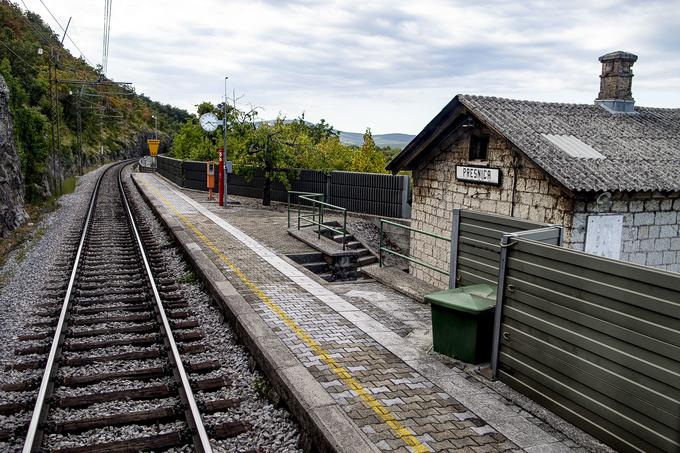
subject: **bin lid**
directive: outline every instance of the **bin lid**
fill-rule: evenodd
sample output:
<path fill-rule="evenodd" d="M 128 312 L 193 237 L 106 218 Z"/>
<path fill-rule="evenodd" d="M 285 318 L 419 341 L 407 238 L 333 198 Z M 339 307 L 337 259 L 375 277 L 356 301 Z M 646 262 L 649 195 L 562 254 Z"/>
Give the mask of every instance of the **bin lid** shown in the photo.
<path fill-rule="evenodd" d="M 477 284 L 432 293 L 425 296 L 425 300 L 432 304 L 460 311 L 471 313 L 480 313 L 495 308 L 497 285 Z"/>

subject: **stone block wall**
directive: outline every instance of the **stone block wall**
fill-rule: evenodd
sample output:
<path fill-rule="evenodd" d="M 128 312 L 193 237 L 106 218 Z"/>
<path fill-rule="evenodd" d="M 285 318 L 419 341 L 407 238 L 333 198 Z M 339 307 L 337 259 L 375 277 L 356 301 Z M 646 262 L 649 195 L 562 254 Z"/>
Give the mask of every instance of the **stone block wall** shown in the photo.
<path fill-rule="evenodd" d="M 623 193 L 615 192 L 609 205 L 598 205 L 595 200 L 597 195 L 577 197 L 573 220 L 573 229 L 567 245 L 578 250 L 584 250 L 588 216 L 592 215 L 623 214 L 623 224 L 621 254 L 620 259 L 626 261 L 660 268 L 680 273 L 680 192 L 667 193 L 651 192 Z"/>
<path fill-rule="evenodd" d="M 532 163 L 518 155 L 507 140 L 491 132 L 488 148 L 488 160 L 483 162 L 468 162 L 469 134 L 441 144 L 439 153 L 430 160 L 422 163 L 413 173 L 412 227 L 432 232 L 450 238 L 453 208 L 462 208 L 517 217 L 539 222 L 563 224 L 567 235 L 571 227 L 574 199 L 563 191 Z M 411 233 L 410 255 L 441 269 L 448 270 L 450 247 L 448 242 L 416 233 Z M 457 165 L 479 165 L 483 164 L 501 169 L 501 186 L 495 186 L 457 181 L 455 175 L 455 167 Z M 410 271 L 415 277 L 444 288 L 448 285 L 448 277 L 418 265 L 411 264 Z"/>
<path fill-rule="evenodd" d="M 680 272 L 680 192 L 669 193 L 649 192 L 626 193 L 614 192 L 610 205 L 601 206 L 596 203 L 598 193 L 570 195 L 534 164 L 521 156 L 505 138 L 491 132 L 488 150 L 488 160 L 482 164 L 501 169 L 501 186 L 494 186 L 457 181 L 455 175 L 455 165 L 479 165 L 483 163 L 468 161 L 469 135 L 441 143 L 437 154 L 413 171 L 412 227 L 447 237 L 451 234 L 452 211 L 455 207 L 512 216 L 538 222 L 564 225 L 564 245 L 579 250 L 584 250 L 588 215 L 623 214 L 621 260 Z M 410 255 L 443 270 L 449 270 L 450 243 L 413 232 L 410 238 Z M 445 289 L 448 284 L 448 276 L 410 263 L 410 272 L 418 278 Z"/>

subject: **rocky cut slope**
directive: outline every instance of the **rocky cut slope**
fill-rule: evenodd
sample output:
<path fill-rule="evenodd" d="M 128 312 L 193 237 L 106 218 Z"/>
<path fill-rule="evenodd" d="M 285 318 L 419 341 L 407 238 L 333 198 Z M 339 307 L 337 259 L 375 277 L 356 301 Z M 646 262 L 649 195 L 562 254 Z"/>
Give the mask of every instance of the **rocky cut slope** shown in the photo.
<path fill-rule="evenodd" d="M 9 89 L 3 77 L 0 74 L 0 238 L 4 238 L 7 234 L 22 224 L 28 217 L 24 207 L 24 188 L 19 159 L 13 135 L 13 128 L 11 115 L 9 109 Z"/>

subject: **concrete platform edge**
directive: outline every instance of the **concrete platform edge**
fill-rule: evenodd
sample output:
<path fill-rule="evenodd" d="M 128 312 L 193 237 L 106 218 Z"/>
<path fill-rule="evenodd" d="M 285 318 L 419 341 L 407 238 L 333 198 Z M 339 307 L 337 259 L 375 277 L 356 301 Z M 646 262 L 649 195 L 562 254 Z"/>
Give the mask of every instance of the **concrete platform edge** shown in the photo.
<path fill-rule="evenodd" d="M 183 226 L 156 200 L 149 197 L 133 175 L 131 179 L 141 195 L 177 243 L 220 309 L 269 381 L 276 390 L 281 401 L 287 406 L 302 428 L 301 447 L 306 451 L 355 452 L 379 452 L 377 448 L 335 403 L 331 396 L 297 359 L 227 280 L 222 273 L 197 245 L 184 230 Z"/>

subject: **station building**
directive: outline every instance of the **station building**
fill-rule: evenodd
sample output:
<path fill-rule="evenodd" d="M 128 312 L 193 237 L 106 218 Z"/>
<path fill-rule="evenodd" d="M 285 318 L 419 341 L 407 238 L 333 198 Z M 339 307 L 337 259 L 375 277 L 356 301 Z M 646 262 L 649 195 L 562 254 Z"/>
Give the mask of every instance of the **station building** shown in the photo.
<path fill-rule="evenodd" d="M 608 257 L 680 272 L 680 109 L 655 108 L 635 106 L 631 88 L 632 67 L 638 56 L 624 52 L 613 52 L 598 58 L 602 64 L 599 95 L 593 104 L 568 104 L 515 100 L 482 96 L 458 95 L 387 165 L 389 171 L 412 170 L 413 180 L 412 227 L 450 236 L 453 208 L 463 208 L 564 225 L 564 245 Z M 411 256 L 447 270 L 449 260 L 449 246 L 442 241 L 413 232 L 410 244 Z M 444 287 L 448 278 L 417 265 L 410 268 L 414 276 Z"/>

